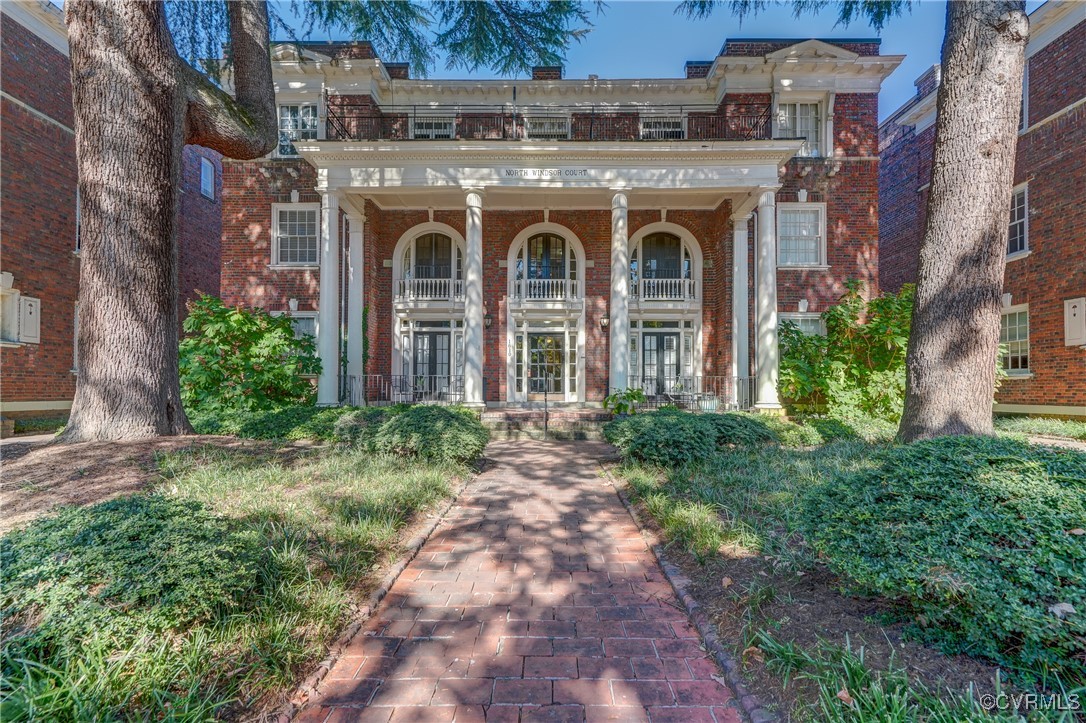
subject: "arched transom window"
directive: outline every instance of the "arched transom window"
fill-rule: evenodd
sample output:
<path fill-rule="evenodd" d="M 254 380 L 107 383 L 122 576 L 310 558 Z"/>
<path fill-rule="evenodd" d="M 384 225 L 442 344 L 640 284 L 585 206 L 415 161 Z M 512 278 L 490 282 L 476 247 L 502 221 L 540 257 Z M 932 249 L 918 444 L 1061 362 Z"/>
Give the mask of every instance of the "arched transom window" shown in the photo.
<path fill-rule="evenodd" d="M 421 299 L 453 299 L 462 295 L 462 278 L 463 254 L 458 245 L 447 234 L 432 232 L 420 235 L 404 248 L 400 266 L 401 277 L 398 281 L 398 296 Z"/>
<path fill-rule="evenodd" d="M 696 298 L 696 284 L 693 254 L 687 243 L 674 234 L 660 232 L 647 235 L 631 250 L 630 263 L 631 294 L 645 300 L 686 300 Z"/>
<path fill-rule="evenodd" d="M 561 236 L 553 233 L 541 233 L 529 237 L 522 245 L 516 256 L 513 283 L 513 294 L 517 299 L 570 299 L 579 297 L 577 255 L 572 243 Z"/>

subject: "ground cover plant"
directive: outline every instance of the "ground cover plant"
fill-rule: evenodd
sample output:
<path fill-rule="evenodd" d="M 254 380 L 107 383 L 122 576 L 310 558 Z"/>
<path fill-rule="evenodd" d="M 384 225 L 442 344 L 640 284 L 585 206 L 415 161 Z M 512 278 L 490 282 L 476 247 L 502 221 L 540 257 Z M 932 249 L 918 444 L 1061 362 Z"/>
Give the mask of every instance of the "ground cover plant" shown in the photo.
<path fill-rule="evenodd" d="M 157 457 L 158 481 L 148 492 L 45 516 L 0 538 L 0 606 L 5 622 L 1 651 L 0 717 L 4 720 L 205 720 L 267 711 L 320 659 L 352 610 L 377 579 L 420 517 L 449 494 L 456 479 L 469 475 L 466 454 L 436 456 L 375 454 L 370 434 L 357 434 L 360 418 L 385 420 L 411 412 L 398 409 L 281 414 L 274 434 L 263 425 L 231 416 L 241 429 L 281 438 L 283 429 L 298 430 L 318 419 L 320 434 L 340 442 L 315 449 L 250 442 L 227 447 L 199 445 Z M 480 422 L 470 414 L 449 410 L 452 420 L 430 436 L 443 450 L 463 441 L 452 432 Z"/>
<path fill-rule="evenodd" d="M 619 471 L 692 581 L 693 590 L 726 640 L 734 640 L 752 686 L 767 701 L 779 701 L 786 720 L 1011 720 L 974 712 L 976 696 L 999 689 L 1084 693 L 1082 649 L 1086 554 L 1081 528 L 1086 517 L 1086 455 L 993 438 L 954 438 L 913 445 L 871 444 L 851 432 L 823 426 L 824 444 L 786 446 L 766 433 L 770 426 L 748 426 L 743 415 L 699 415 L 732 432 L 730 440 L 696 463 L 645 465 L 625 424 L 610 432 L 627 459 Z M 836 695 L 850 679 L 857 687 L 847 705 Z"/>
<path fill-rule="evenodd" d="M 1036 435 L 1071 438 L 1086 442 L 1086 422 L 1070 420 L 1023 416 L 999 416 L 994 419 L 994 426 L 998 432 L 1026 435 Z"/>

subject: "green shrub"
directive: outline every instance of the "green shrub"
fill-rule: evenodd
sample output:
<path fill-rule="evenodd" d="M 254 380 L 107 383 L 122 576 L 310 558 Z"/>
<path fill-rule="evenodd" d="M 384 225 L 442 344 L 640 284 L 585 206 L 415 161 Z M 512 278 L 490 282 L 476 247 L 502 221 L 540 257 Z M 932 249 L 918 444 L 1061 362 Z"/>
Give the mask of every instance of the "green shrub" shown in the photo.
<path fill-rule="evenodd" d="M 824 412 L 835 417 L 858 415 L 897 422 L 903 408 L 905 384 L 905 353 L 910 330 L 914 291 L 913 285 L 906 285 L 896 294 L 889 294 L 865 301 L 863 297 L 864 284 L 850 280 L 847 293 L 836 303 L 821 315 L 827 329 L 824 336 L 803 334 L 795 325 L 787 322 L 782 324 L 780 336 L 781 354 L 779 391 L 790 407 L 801 413 Z"/>
<path fill-rule="evenodd" d="M 14 419 L 14 430 L 15 434 L 42 433 L 59 433 L 67 423 L 68 419 L 66 415 L 61 417 L 32 418 L 22 419 Z"/>
<path fill-rule="evenodd" d="M 1086 544 L 1081 533 L 1086 517 L 1086 455 L 1068 450 L 1053 450 L 997 438 L 948 437 L 889 449 L 875 469 L 839 476 L 813 488 L 804 501 L 801 524 L 809 542 L 835 572 L 865 589 L 902 603 L 915 614 L 921 635 L 951 651 L 987 657 L 1031 677 L 1059 676 L 1065 683 L 1086 683 L 1086 662 L 1081 655 L 1086 634 Z"/>
<path fill-rule="evenodd" d="M 336 441 L 342 442 L 374 451 L 377 432 L 386 421 L 409 408 L 406 404 L 386 407 L 370 407 L 352 408 L 339 416 L 335 423 L 333 435 Z"/>
<path fill-rule="evenodd" d="M 722 447 L 729 446 L 755 446 L 775 443 L 779 441 L 777 436 L 767 423 L 765 415 L 759 415 L 731 412 L 733 413 L 711 414 L 705 415 L 705 419 L 717 430 L 717 445 Z"/>
<path fill-rule="evenodd" d="M 858 414 L 836 416 L 802 417 L 802 424 L 817 431 L 824 442 L 855 440 L 861 440 L 874 443 L 884 443 L 893 441 L 896 436 L 898 427 L 896 423 L 882 419 Z"/>
<path fill-rule="evenodd" d="M 190 415 L 190 423 L 198 434 L 230 435 L 250 439 L 277 440 L 296 440 L 309 439 L 323 441 L 333 441 L 337 439 L 337 425 L 341 417 L 354 411 L 351 407 L 319 407 L 307 404 L 268 410 L 232 410 L 198 411 Z"/>
<path fill-rule="evenodd" d="M 114 500 L 90 507 L 68 508 L 0 538 L 0 599 L 8 633 L 4 648 L 5 656 L 65 657 L 78 652 L 84 638 L 93 632 L 107 633 L 118 642 L 130 641 L 138 632 L 176 630 L 210 618 L 214 611 L 231 606 L 254 585 L 254 564 L 258 555 L 253 539 L 235 532 L 227 522 L 211 514 L 201 504 L 155 496 L 136 496 Z"/>
<path fill-rule="evenodd" d="M 707 419 L 706 415 L 696 415 L 673 409 L 663 409 L 655 411 L 614 420 L 605 425 L 604 432 L 605 438 L 621 450 L 624 456 L 663 466 L 676 466 L 704 459 L 714 452 L 716 444 L 716 429 Z"/>
<path fill-rule="evenodd" d="M 266 410 L 293 404 L 313 403 L 315 394 L 312 383 L 301 375 L 318 375 L 321 367 L 312 337 L 295 338 L 289 315 L 274 316 L 260 309 L 229 308 L 217 297 L 204 295 L 189 305 L 184 325 L 185 336 L 179 347 L 179 365 L 182 399 L 188 413 L 228 410 Z"/>
<path fill-rule="evenodd" d="M 383 423 L 374 437 L 374 448 L 379 452 L 441 461 L 462 462 L 473 460 L 480 456 L 489 439 L 489 432 L 482 424 L 477 414 L 470 410 L 462 408 L 420 405 L 410 407 Z"/>

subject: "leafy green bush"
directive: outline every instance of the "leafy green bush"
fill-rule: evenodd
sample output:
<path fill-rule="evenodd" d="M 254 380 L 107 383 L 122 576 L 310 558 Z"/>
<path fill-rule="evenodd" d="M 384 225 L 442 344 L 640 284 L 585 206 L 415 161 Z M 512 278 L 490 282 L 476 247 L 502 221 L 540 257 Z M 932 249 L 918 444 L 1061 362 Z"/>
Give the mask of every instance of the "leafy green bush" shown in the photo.
<path fill-rule="evenodd" d="M 322 441 L 337 441 L 337 425 L 341 417 L 354 412 L 354 407 L 318 407 L 310 404 L 292 406 L 268 410 L 228 410 L 196 411 L 190 415 L 190 422 L 197 434 L 231 435 L 249 439 L 266 439 L 293 440 L 310 439 Z"/>
<path fill-rule="evenodd" d="M 712 454 L 715 449 L 717 433 L 715 427 L 707 419 L 707 415 L 696 415 L 672 409 L 664 409 L 614 420 L 604 426 L 605 438 L 620 449 L 626 456 L 653 464 L 668 466 L 676 466 L 703 459 Z"/>
<path fill-rule="evenodd" d="M 260 309 L 229 308 L 217 297 L 204 295 L 189 305 L 189 312 L 184 322 L 185 338 L 180 342 L 179 361 L 182 399 L 188 413 L 228 410 L 266 410 L 289 404 L 312 403 L 315 394 L 312 383 L 301 375 L 318 375 L 321 367 L 312 337 L 295 338 L 289 316 L 274 316 Z"/>
<path fill-rule="evenodd" d="M 789 406 L 802 413 L 823 412 L 835 417 L 860 415 L 895 422 L 899 419 L 903 407 L 905 383 L 905 354 L 911 323 L 914 287 L 906 284 L 897 294 L 888 294 L 865 302 L 862 295 L 864 287 L 860 281 L 849 281 L 847 293 L 837 303 L 822 314 L 826 329 L 825 336 L 802 334 L 794 324 L 783 323 L 780 334 L 781 356 L 779 390 Z"/>
<path fill-rule="evenodd" d="M 886 420 L 857 414 L 849 414 L 836 417 L 822 416 L 802 417 L 802 424 L 817 431 L 825 442 L 849 440 L 860 440 L 876 443 L 885 443 L 893 440 L 897 433 L 897 424 Z"/>
<path fill-rule="evenodd" d="M 258 552 L 253 539 L 235 532 L 228 523 L 210 513 L 201 504 L 155 496 L 134 496 L 87 507 L 67 509 L 0 538 L 0 599 L 9 636 L 4 647 L 5 657 L 32 655 L 40 659 L 77 654 L 84 638 L 91 631 L 108 634 L 119 642 L 132 640 L 138 632 L 175 630 L 210 618 L 216 610 L 234 605 L 254 584 L 254 565 Z"/>
<path fill-rule="evenodd" d="M 705 415 L 705 419 L 717 430 L 717 446 L 752 446 L 770 444 L 778 442 L 778 437 L 767 422 L 765 415 L 759 415 L 733 412 L 731 413 L 711 414 Z"/>
<path fill-rule="evenodd" d="M 620 415 L 633 414 L 637 411 L 637 407 L 646 401 L 645 393 L 639 388 L 628 388 L 620 392 L 615 392 L 604 398 L 603 405 L 604 409 L 608 410 Z"/>
<path fill-rule="evenodd" d="M 334 425 L 334 437 L 336 441 L 343 442 L 375 452 L 375 442 L 377 433 L 385 422 L 391 418 L 409 409 L 408 405 L 396 405 L 388 407 L 370 407 L 352 408 L 339 416 Z"/>
<path fill-rule="evenodd" d="M 997 438 L 948 437 L 889 449 L 877 468 L 839 476 L 813 488 L 803 503 L 802 526 L 808 540 L 838 575 L 912 609 L 922 635 L 949 650 L 987 657 L 1029 676 L 1058 676 L 1066 683 L 1086 683 L 1086 662 L 1081 655 L 1086 634 L 1086 545 L 1081 531 L 1086 520 L 1086 455 L 1068 450 L 1053 450 Z"/>
<path fill-rule="evenodd" d="M 437 406 L 417 405 L 393 416 L 383 423 L 374 437 L 374 448 L 380 452 L 404 456 L 443 461 L 460 462 L 472 460 L 480 456 L 489 439 L 489 432 L 482 424 L 477 414 L 469 409 Z"/>

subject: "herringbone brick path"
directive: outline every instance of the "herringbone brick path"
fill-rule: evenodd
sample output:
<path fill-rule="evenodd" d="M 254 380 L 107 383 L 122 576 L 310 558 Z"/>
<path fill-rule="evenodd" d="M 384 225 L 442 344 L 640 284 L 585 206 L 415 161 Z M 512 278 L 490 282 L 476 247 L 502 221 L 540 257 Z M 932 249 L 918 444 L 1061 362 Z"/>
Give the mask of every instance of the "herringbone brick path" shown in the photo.
<path fill-rule="evenodd" d="M 493 465 L 468 488 L 325 679 L 317 696 L 296 721 L 683 721 L 739 721 L 728 689 L 711 678 L 718 673 L 632 520 L 600 472 L 598 461 L 610 448 L 596 443 L 494 442 L 486 452 Z"/>

